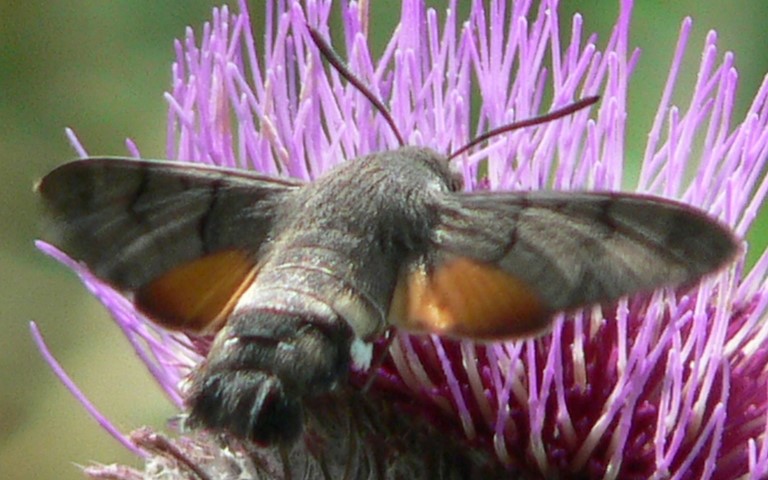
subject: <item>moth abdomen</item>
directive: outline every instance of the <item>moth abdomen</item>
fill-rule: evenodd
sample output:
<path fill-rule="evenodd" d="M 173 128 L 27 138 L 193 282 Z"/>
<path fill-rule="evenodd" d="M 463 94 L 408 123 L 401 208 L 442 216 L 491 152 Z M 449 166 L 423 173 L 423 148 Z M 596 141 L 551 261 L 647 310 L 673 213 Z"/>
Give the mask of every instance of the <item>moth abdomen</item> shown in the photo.
<path fill-rule="evenodd" d="M 303 408 L 298 397 L 287 394 L 279 378 L 269 372 L 247 369 L 225 370 L 205 375 L 199 372 L 186 401 L 189 408 L 189 425 L 195 427 L 203 427 L 220 432 L 228 432 L 239 438 L 247 439 L 262 445 L 293 442 L 301 434 L 303 421 Z"/>
<path fill-rule="evenodd" d="M 286 311 L 312 311 L 317 321 L 338 317 L 350 326 L 356 336 L 366 341 L 386 330 L 387 312 L 397 276 L 398 267 L 397 260 L 379 251 L 378 246 L 357 235 L 333 230 L 321 232 L 316 228 L 309 228 L 275 247 L 261 267 L 253 285 L 243 294 L 236 309 L 257 307 L 275 308 Z"/>
<path fill-rule="evenodd" d="M 292 442 L 301 431 L 303 398 L 324 394 L 333 389 L 349 368 L 352 331 L 340 318 L 317 317 L 315 311 L 294 312 L 263 308 L 241 310 L 234 314 L 217 338 L 204 366 L 194 375 L 187 402 L 190 409 L 191 424 L 199 424 L 214 430 L 231 432 L 240 437 L 266 444 Z"/>

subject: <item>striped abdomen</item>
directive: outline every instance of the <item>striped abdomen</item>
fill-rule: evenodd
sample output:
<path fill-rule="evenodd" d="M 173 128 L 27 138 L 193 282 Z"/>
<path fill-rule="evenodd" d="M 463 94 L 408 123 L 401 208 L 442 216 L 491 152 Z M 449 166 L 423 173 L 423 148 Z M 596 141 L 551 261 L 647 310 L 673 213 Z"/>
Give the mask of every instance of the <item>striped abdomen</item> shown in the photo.
<path fill-rule="evenodd" d="M 302 429 L 302 398 L 321 394 L 331 390 L 346 373 L 350 363 L 350 350 L 356 339 L 366 340 L 383 329 L 395 275 L 383 272 L 372 282 L 360 278 L 370 266 L 366 261 L 353 261 L 351 255 L 360 254 L 349 239 L 347 248 L 340 251 L 302 240 L 274 248 L 261 268 L 253 285 L 245 292 L 216 340 L 205 364 L 195 375 L 188 401 L 192 422 L 267 444 L 294 441 Z M 368 359 L 364 354 L 354 360 L 363 368 Z M 384 281 L 390 275 L 391 281 Z"/>

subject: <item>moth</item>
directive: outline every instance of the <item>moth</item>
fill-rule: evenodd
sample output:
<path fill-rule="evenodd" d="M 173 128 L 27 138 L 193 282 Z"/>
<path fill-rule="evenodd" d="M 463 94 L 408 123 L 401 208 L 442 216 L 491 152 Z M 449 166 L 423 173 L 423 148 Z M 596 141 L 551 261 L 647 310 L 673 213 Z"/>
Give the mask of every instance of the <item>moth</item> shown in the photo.
<path fill-rule="evenodd" d="M 47 210 L 43 239 L 84 264 L 99 277 L 126 294 L 141 312 L 166 328 L 216 336 L 209 355 L 193 375 L 187 401 L 191 423 L 263 444 L 291 444 L 303 430 L 303 400 L 333 391 L 353 364 L 363 369 L 370 365 L 372 343 L 391 327 L 482 341 L 530 337 L 546 331 L 557 313 L 667 286 L 689 285 L 726 264 L 737 253 L 737 241 L 728 229 L 693 207 L 658 198 L 620 193 L 527 192 L 464 192 L 460 178 L 451 171 L 449 158 L 428 148 L 406 146 L 350 160 L 311 183 L 201 165 L 119 158 L 91 158 L 70 162 L 48 173 L 37 186 Z"/>

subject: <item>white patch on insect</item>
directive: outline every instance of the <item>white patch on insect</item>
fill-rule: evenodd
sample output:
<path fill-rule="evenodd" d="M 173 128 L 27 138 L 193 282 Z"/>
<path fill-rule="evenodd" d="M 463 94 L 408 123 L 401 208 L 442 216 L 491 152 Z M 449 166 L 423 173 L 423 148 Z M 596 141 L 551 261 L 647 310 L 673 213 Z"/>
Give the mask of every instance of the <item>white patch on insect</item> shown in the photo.
<path fill-rule="evenodd" d="M 350 346 L 350 355 L 353 368 L 358 371 L 367 371 L 370 367 L 373 354 L 373 343 L 364 341 L 358 337 L 355 337 Z"/>
<path fill-rule="evenodd" d="M 354 294 L 350 292 L 345 292 L 336 295 L 331 302 L 331 306 L 335 312 L 345 320 L 352 329 L 356 337 L 361 338 L 368 338 L 380 330 L 384 322 L 385 314 L 381 311 L 371 312 L 361 300 Z M 369 303 L 369 305 L 375 306 L 377 305 Z"/>

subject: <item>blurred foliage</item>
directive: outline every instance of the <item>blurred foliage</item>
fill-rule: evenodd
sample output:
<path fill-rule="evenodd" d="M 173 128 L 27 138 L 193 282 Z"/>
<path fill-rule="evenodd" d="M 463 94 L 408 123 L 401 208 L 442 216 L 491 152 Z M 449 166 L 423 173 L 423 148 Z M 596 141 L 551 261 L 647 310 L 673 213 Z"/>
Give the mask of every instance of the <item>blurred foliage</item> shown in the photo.
<path fill-rule="evenodd" d="M 33 249 L 38 206 L 31 189 L 32 183 L 49 169 L 75 156 L 64 137 L 65 126 L 73 126 L 83 143 L 93 154 L 124 154 L 124 139 L 131 136 L 146 156 L 159 157 L 165 150 L 165 104 L 162 96 L 169 83 L 174 39 L 182 36 L 187 25 L 198 28 L 208 19 L 216 1 L 159 2 L 148 0 L 37 2 L 6 0 L 0 4 L 0 174 L 0 239 L 0 320 L 3 324 L 0 352 L 0 478 L 81 479 L 76 464 L 136 461 L 94 423 L 48 370 L 36 351 L 28 333 L 28 321 L 38 320 L 54 353 L 96 405 L 126 431 L 147 423 L 159 427 L 175 412 L 134 358 L 129 347 L 94 300 L 89 298 L 72 274 Z M 768 69 L 764 21 L 768 16 L 768 4 L 761 0 L 745 0 L 735 4 L 726 0 L 637 0 L 632 29 L 632 46 L 642 47 L 641 61 L 632 80 L 628 158 L 639 158 L 666 75 L 682 17 L 692 15 L 695 21 L 683 81 L 690 85 L 695 78 L 703 38 L 709 29 L 718 29 L 721 51 L 735 51 L 740 75 L 740 103 L 737 110 L 742 115 Z M 585 16 L 585 32 L 598 31 L 605 41 L 617 14 L 617 2 L 562 1 L 561 17 L 567 26 L 569 15 L 578 10 Z M 372 26 L 374 39 L 384 42 L 399 13 L 392 2 L 373 2 L 376 21 Z M 768 244 L 763 220 L 750 238 L 753 258 Z M 681 87 L 678 99 L 684 104 L 689 90 Z M 262 2 L 253 2 L 252 12 L 260 12 Z"/>

